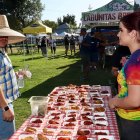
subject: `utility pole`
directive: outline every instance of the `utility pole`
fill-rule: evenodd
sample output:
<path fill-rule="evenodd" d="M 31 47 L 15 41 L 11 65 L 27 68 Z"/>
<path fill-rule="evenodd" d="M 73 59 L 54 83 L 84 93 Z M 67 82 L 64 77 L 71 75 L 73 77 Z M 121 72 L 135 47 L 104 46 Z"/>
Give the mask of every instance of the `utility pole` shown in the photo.
<path fill-rule="evenodd" d="M 92 7 L 90 3 L 88 9 L 90 12 L 92 9 Z"/>

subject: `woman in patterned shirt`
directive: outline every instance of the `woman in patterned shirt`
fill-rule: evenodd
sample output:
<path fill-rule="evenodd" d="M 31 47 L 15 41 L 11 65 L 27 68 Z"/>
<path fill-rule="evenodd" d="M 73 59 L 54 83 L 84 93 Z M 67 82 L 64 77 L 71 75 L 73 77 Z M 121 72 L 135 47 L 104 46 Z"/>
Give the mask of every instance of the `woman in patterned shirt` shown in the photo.
<path fill-rule="evenodd" d="M 119 87 L 118 91 L 118 95 L 117 95 L 113 98 L 109 100 L 109 104 L 110 108 L 116 110 L 120 118 L 120 132 L 121 140 L 140 140 L 140 12 L 135 12 L 124 16 L 120 21 L 120 25 L 119 23 L 120 30 L 118 34 L 119 40 L 119 44 L 124 46 L 128 46 L 131 53 L 131 55 L 129 59 L 125 64 L 119 73 L 117 79 Z"/>

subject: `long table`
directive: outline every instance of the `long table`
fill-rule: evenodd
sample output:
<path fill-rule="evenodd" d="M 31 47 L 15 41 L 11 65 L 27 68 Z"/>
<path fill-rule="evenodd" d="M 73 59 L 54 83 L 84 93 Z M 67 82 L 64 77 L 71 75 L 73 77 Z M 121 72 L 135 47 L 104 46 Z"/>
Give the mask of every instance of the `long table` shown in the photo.
<path fill-rule="evenodd" d="M 76 87 L 72 86 L 56 87 L 48 96 L 47 110 L 48 110 L 45 116 L 43 117 L 31 115 L 13 135 L 9 140 L 20 140 L 26 136 L 33 136 L 35 140 L 39 140 L 37 138 L 37 134 L 41 134 L 50 140 L 59 140 L 61 138 L 66 138 L 66 140 L 76 140 L 80 137 L 84 135 L 86 135 L 87 139 L 90 140 L 102 140 L 102 138 L 106 138 L 106 140 L 120 140 L 115 112 L 110 110 L 108 106 L 108 99 L 110 98 L 111 94 L 111 88 L 108 86 L 102 86 L 96 85 L 94 86 L 83 85 Z M 25 132 L 25 130 L 28 127 L 32 127 L 36 129 L 35 133 Z M 33 123 L 32 120 L 41 120 L 41 123 L 36 123 L 38 124 Z M 97 112 L 100 107 L 105 109 L 105 111 Z M 74 126 L 68 126 L 65 124 L 74 124 Z M 98 102 L 99 100 L 103 102 L 102 103 Z M 44 128 L 47 132 L 45 134 Z M 76 117 L 72 117 L 73 114 Z M 59 124 L 54 124 L 57 122 Z M 50 131 L 53 133 L 48 133 Z M 87 124 L 84 122 L 88 122 Z M 85 133 L 88 132 L 88 134 Z M 95 99 L 100 99 L 98 100 Z M 98 133 L 103 133 L 101 134 Z"/>

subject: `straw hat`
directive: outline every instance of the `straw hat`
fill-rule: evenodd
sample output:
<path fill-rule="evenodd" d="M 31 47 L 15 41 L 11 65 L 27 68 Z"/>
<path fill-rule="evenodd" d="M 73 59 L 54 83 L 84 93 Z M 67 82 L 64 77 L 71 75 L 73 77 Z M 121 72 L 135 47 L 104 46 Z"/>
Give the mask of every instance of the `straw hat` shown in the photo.
<path fill-rule="evenodd" d="M 10 29 L 7 19 L 8 18 L 4 15 L 0 15 L 0 36 L 8 36 L 8 44 L 11 44 L 20 42 L 26 39 L 24 35 L 18 32 L 11 29 Z"/>

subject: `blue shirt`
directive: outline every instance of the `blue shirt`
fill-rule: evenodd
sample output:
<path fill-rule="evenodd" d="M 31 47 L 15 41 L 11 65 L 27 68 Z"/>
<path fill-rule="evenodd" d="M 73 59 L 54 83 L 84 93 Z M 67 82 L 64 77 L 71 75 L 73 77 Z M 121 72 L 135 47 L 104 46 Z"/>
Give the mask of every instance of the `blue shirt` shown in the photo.
<path fill-rule="evenodd" d="M 94 52 L 98 52 L 98 46 L 100 42 L 100 40 L 96 38 L 92 37 L 90 39 L 90 48 L 89 46 L 90 51 Z"/>
<path fill-rule="evenodd" d="M 83 40 L 81 46 L 81 50 L 80 48 L 81 55 L 83 53 L 84 54 L 88 54 L 98 52 L 98 47 L 97 47 L 100 42 L 100 40 L 94 37 L 92 37 L 88 35 L 86 35 Z"/>
<path fill-rule="evenodd" d="M 86 45 L 89 45 L 90 39 L 91 37 L 89 35 L 85 35 L 83 38 L 83 40 L 81 44 L 80 53 L 81 55 L 85 55 L 89 54 L 90 50 L 89 51 L 89 46 Z"/>

